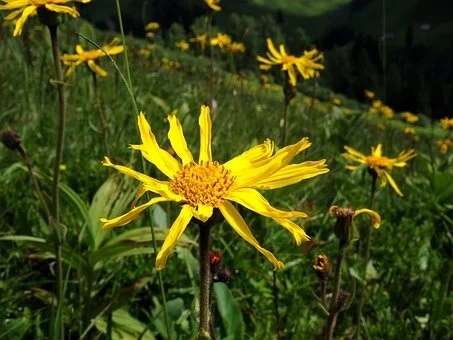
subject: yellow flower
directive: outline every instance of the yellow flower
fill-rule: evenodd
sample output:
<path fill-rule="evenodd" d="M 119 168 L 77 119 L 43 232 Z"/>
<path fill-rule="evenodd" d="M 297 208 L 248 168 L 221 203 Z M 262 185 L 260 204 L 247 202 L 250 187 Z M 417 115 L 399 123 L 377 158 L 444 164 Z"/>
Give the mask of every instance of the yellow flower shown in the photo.
<path fill-rule="evenodd" d="M 446 117 L 440 120 L 440 124 L 443 129 L 448 130 L 453 129 L 453 118 L 450 118 Z"/>
<path fill-rule="evenodd" d="M 380 227 L 381 223 L 381 218 L 379 214 L 373 210 L 364 208 L 360 209 L 343 208 L 337 205 L 332 205 L 329 209 L 329 213 L 331 216 L 335 216 L 338 218 L 350 218 L 351 220 L 357 216 L 363 213 L 365 213 L 369 215 L 374 218 L 374 222 L 373 225 L 376 229 Z"/>
<path fill-rule="evenodd" d="M 59 13 L 71 15 L 73 17 L 79 17 L 79 12 L 75 8 L 65 5 L 69 2 L 76 2 L 87 3 L 92 0 L 21 0 L 1 0 L 4 4 L 0 4 L 0 10 L 14 10 L 4 18 L 13 21 L 17 19 L 14 31 L 12 36 L 19 36 L 21 33 L 25 23 L 29 17 L 37 14 L 38 9 L 44 8 L 49 11 Z"/>
<path fill-rule="evenodd" d="M 297 83 L 297 74 L 296 70 L 306 79 L 318 76 L 320 70 L 324 69 L 323 65 L 319 63 L 323 57 L 316 49 L 309 51 L 304 51 L 304 54 L 300 57 L 295 57 L 297 56 L 287 54 L 283 44 L 279 44 L 279 50 L 276 49 L 271 39 L 267 39 L 268 52 L 266 52 L 267 59 L 257 55 L 257 61 L 262 64 L 258 67 L 263 70 L 269 70 L 274 65 L 282 65 L 281 70 L 287 72 L 290 84 L 294 87 Z"/>
<path fill-rule="evenodd" d="M 371 99 L 375 98 L 375 93 L 371 91 L 365 89 L 364 92 L 366 98 Z"/>
<path fill-rule="evenodd" d="M 190 46 L 189 45 L 186 41 L 179 41 L 175 43 L 175 46 L 181 50 L 181 51 L 185 51 L 189 50 Z"/>
<path fill-rule="evenodd" d="M 383 105 L 379 107 L 379 110 L 384 117 L 388 119 L 392 119 L 394 117 L 394 113 L 393 109 L 386 105 Z"/>
<path fill-rule="evenodd" d="M 207 42 L 207 34 L 205 33 L 203 34 L 197 35 L 196 37 L 189 39 L 190 42 L 194 42 L 199 44 L 202 50 L 204 50 Z"/>
<path fill-rule="evenodd" d="M 213 46 L 217 46 L 222 49 L 222 48 L 226 47 L 231 44 L 231 38 L 229 35 L 220 33 L 217 33 L 217 37 L 215 38 L 211 38 L 210 43 Z"/>
<path fill-rule="evenodd" d="M 411 112 L 405 111 L 407 112 L 403 112 L 402 115 L 403 119 L 408 123 L 417 123 L 415 122 L 419 121 L 419 117 L 416 115 L 411 113 Z"/>
<path fill-rule="evenodd" d="M 220 2 L 220 0 L 205 0 L 205 2 L 209 7 L 215 11 L 220 11 L 221 9 L 222 8 L 218 5 Z"/>
<path fill-rule="evenodd" d="M 446 154 L 447 153 L 449 149 L 453 148 L 453 139 L 442 139 L 437 141 L 436 140 L 437 147 L 438 145 L 439 150 L 442 154 Z"/>
<path fill-rule="evenodd" d="M 148 31 L 156 31 L 160 28 L 160 24 L 157 22 L 150 22 L 145 26 L 145 30 Z"/>
<path fill-rule="evenodd" d="M 359 163 L 358 165 L 348 165 L 346 168 L 350 170 L 356 170 L 364 166 L 371 170 L 373 175 L 378 176 L 381 182 L 381 186 L 385 186 L 388 182 L 398 195 L 403 196 L 401 192 L 390 174 L 393 167 L 403 167 L 407 165 L 407 161 L 415 157 L 417 153 L 413 149 L 406 151 L 400 152 L 398 156 L 393 159 L 382 155 L 382 145 L 378 144 L 376 148 L 372 147 L 371 155 L 366 156 L 352 148 L 348 146 L 343 146 L 348 153 L 343 153 L 342 156 L 349 161 Z"/>
<path fill-rule="evenodd" d="M 409 135 L 416 135 L 416 132 L 415 128 L 411 127 L 405 127 L 404 129 L 404 133 L 408 134 Z"/>
<path fill-rule="evenodd" d="M 158 168 L 169 179 L 165 181 L 158 180 L 122 165 L 114 165 L 106 156 L 103 165 L 114 168 L 126 175 L 130 176 L 141 182 L 132 210 L 121 216 L 111 219 L 100 219 L 104 224 L 103 229 L 123 226 L 135 219 L 147 208 L 159 202 L 172 201 L 180 203 L 181 211 L 171 227 L 156 259 L 156 266 L 159 271 L 164 267 L 170 253 L 193 217 L 205 223 L 213 214 L 214 209 L 218 210 L 234 230 L 261 253 L 277 268 L 283 267 L 283 263 L 277 260 L 271 252 L 261 247 L 244 220 L 238 211 L 231 202 L 237 203 L 264 216 L 269 217 L 293 234 L 297 244 L 309 239 L 304 230 L 290 219 L 308 217 L 305 213 L 297 211 L 284 211 L 274 208 L 256 189 L 276 189 L 328 172 L 325 160 L 311 161 L 288 165 L 293 158 L 311 145 L 306 137 L 297 143 L 283 148 L 273 154 L 274 146 L 270 140 L 253 147 L 223 164 L 212 160 L 211 145 L 212 134 L 210 112 L 208 106 L 202 106 L 199 118 L 200 132 L 200 149 L 198 161 L 195 160 L 187 145 L 180 122 L 175 115 L 168 115 L 169 128 L 168 137 L 172 148 L 180 160 L 174 158 L 170 153 L 159 147 L 151 128 L 142 112 L 138 117 L 138 123 L 142 144 L 130 145 L 132 149 L 141 151 L 143 157 Z M 137 201 L 147 190 L 157 195 L 144 204 L 136 206 Z"/>
<path fill-rule="evenodd" d="M 228 45 L 228 51 L 232 53 L 244 53 L 245 51 L 245 46 L 243 43 L 239 42 L 232 42 L 232 43 Z"/>
<path fill-rule="evenodd" d="M 69 67 L 66 73 L 67 78 L 72 74 L 76 66 L 86 62 L 91 71 L 98 75 L 103 77 L 107 76 L 107 72 L 94 62 L 96 60 L 107 55 L 116 55 L 124 51 L 124 46 L 118 44 L 118 40 L 114 39 L 111 43 L 103 45 L 101 49 L 89 50 L 85 51 L 81 45 L 77 45 L 75 49 L 77 54 L 64 54 L 61 59 L 65 65 Z"/>

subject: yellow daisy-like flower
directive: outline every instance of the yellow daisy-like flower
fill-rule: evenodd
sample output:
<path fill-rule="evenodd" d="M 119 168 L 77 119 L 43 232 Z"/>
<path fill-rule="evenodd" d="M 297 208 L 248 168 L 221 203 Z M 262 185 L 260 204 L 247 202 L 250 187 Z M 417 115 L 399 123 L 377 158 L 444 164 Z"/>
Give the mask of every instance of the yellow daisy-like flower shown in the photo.
<path fill-rule="evenodd" d="M 228 34 L 217 33 L 217 35 L 215 38 L 211 38 L 210 43 L 210 45 L 215 46 L 217 46 L 222 49 L 225 47 L 226 47 L 231 44 L 231 36 L 227 35 Z"/>
<path fill-rule="evenodd" d="M 88 67 L 96 74 L 103 77 L 106 77 L 108 73 L 105 70 L 95 63 L 96 60 L 102 57 L 109 55 L 116 55 L 121 53 L 125 50 L 123 45 L 118 45 L 119 39 L 114 39 L 111 43 L 101 46 L 102 49 L 88 50 L 84 50 L 81 45 L 77 45 L 75 49 L 77 54 L 64 54 L 61 59 L 65 65 L 69 67 L 65 75 L 68 77 L 74 72 L 75 67 L 84 63 L 87 63 Z"/>
<path fill-rule="evenodd" d="M 205 2 L 209 7 L 215 11 L 220 11 L 221 9 L 222 8 L 218 5 L 220 2 L 220 0 L 205 0 Z"/>
<path fill-rule="evenodd" d="M 203 34 L 197 35 L 196 37 L 189 39 L 190 42 L 194 42 L 200 45 L 202 51 L 203 50 L 204 50 L 207 43 L 207 34 L 205 33 Z"/>
<path fill-rule="evenodd" d="M 244 53 L 245 51 L 245 45 L 241 42 L 232 42 L 232 43 L 228 45 L 228 51 L 234 54 L 235 53 Z"/>
<path fill-rule="evenodd" d="M 343 153 L 342 156 L 349 161 L 359 163 L 358 165 L 348 165 L 346 168 L 350 170 L 356 170 L 365 166 L 381 180 L 381 186 L 385 186 L 388 182 L 398 195 L 403 196 L 402 192 L 400 190 L 391 176 L 390 173 L 393 167 L 403 167 L 407 165 L 407 161 L 415 157 L 416 153 L 414 149 L 400 152 L 398 156 L 392 159 L 382 155 L 382 145 L 378 143 L 377 148 L 371 147 L 371 155 L 367 156 L 348 146 L 343 146 L 348 153 Z"/>
<path fill-rule="evenodd" d="M 448 130 L 453 130 L 453 118 L 450 118 L 446 117 L 440 120 L 440 125 L 443 129 Z"/>
<path fill-rule="evenodd" d="M 302 75 L 304 79 L 307 79 L 315 77 L 319 75 L 319 70 L 325 69 L 323 65 L 319 63 L 324 56 L 315 49 L 309 51 L 305 51 L 301 57 L 296 57 L 296 56 L 287 54 L 287 53 L 283 44 L 279 44 L 279 50 L 276 49 L 271 39 L 266 39 L 269 52 L 266 52 L 267 59 L 257 55 L 257 61 L 262 64 L 258 67 L 263 70 L 269 70 L 274 65 L 282 65 L 281 70 L 287 72 L 289 79 L 289 81 L 292 86 L 296 86 L 297 82 L 297 71 Z"/>
<path fill-rule="evenodd" d="M 375 97 L 375 93 L 369 90 L 365 89 L 364 92 L 366 98 L 370 99 L 374 99 Z"/>
<path fill-rule="evenodd" d="M 175 43 L 175 46 L 182 51 L 188 51 L 190 47 L 189 43 L 185 41 L 179 41 Z"/>
<path fill-rule="evenodd" d="M 283 263 L 277 260 L 273 254 L 261 246 L 238 211 L 231 202 L 237 203 L 264 216 L 269 217 L 293 234 L 297 244 L 309 239 L 303 230 L 290 219 L 308 217 L 305 213 L 297 211 L 284 211 L 274 208 L 256 189 L 273 189 L 285 186 L 328 172 L 325 160 L 311 161 L 288 165 L 293 158 L 311 145 L 306 137 L 297 143 L 283 148 L 273 154 L 273 143 L 269 140 L 246 151 L 223 164 L 213 160 L 211 152 L 211 144 L 212 134 L 210 112 L 208 106 L 202 106 L 199 118 L 200 132 L 200 149 L 198 161 L 195 160 L 187 145 L 180 122 L 175 115 L 168 115 L 169 127 L 168 137 L 174 151 L 180 160 L 176 159 L 168 152 L 159 146 L 149 124 L 142 112 L 138 117 L 138 123 L 142 144 L 138 145 L 130 145 L 132 149 L 141 151 L 143 157 L 157 167 L 170 180 L 161 181 L 121 165 L 114 165 L 106 156 L 103 165 L 114 168 L 126 175 L 130 176 L 141 182 L 132 210 L 121 216 L 111 219 L 100 219 L 104 224 L 103 229 L 123 226 L 135 219 L 147 208 L 159 202 L 174 201 L 181 205 L 181 212 L 172 225 L 156 259 L 156 266 L 159 271 L 164 267 L 170 253 L 193 217 L 205 223 L 213 214 L 214 209 L 218 209 L 225 219 L 235 231 L 261 253 L 277 268 L 283 268 Z M 138 200 L 147 190 L 157 195 L 144 204 L 135 207 Z"/>
<path fill-rule="evenodd" d="M 156 31 L 160 28 L 160 24 L 157 22 L 150 22 L 145 26 L 145 30 L 148 31 Z"/>
<path fill-rule="evenodd" d="M 449 150 L 449 149 L 453 149 L 453 139 L 448 138 L 446 139 L 441 139 L 436 141 L 437 147 L 438 145 L 439 151 L 443 154 L 447 154 Z"/>
<path fill-rule="evenodd" d="M 69 2 L 76 2 L 87 3 L 92 0 L 0 0 L 5 4 L 0 4 L 0 10 L 14 10 L 4 18 L 7 20 L 16 21 L 15 28 L 12 36 L 19 36 L 21 33 L 24 25 L 28 18 L 37 14 L 38 9 L 45 9 L 49 11 L 64 14 L 68 14 L 74 17 L 78 17 L 79 13 L 76 9 L 67 5 Z"/>
<path fill-rule="evenodd" d="M 418 120 L 419 122 L 419 117 L 417 115 L 407 111 L 401 114 L 403 118 L 407 123 L 411 123 L 412 124 L 417 122 Z"/>

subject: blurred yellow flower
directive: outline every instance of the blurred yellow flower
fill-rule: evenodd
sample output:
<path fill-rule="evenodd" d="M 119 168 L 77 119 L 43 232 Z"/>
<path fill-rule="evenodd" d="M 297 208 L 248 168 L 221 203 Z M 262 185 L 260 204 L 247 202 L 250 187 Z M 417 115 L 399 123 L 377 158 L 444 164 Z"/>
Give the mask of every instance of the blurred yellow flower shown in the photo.
<path fill-rule="evenodd" d="M 381 186 L 385 186 L 388 182 L 398 195 L 403 196 L 401 192 L 390 174 L 393 167 L 403 167 L 407 165 L 407 161 L 415 157 L 417 153 L 413 149 L 406 151 L 400 152 L 396 158 L 392 159 L 382 155 L 382 145 L 378 144 L 376 148 L 372 147 L 371 155 L 367 156 L 348 146 L 344 146 L 344 149 L 348 152 L 341 154 L 345 159 L 351 162 L 360 163 L 357 165 L 348 165 L 346 168 L 350 170 L 356 170 L 364 166 L 368 168 L 371 174 L 380 178 Z"/>
<path fill-rule="evenodd" d="M 185 51 L 189 50 L 190 46 L 189 43 L 183 40 L 184 41 L 179 41 L 175 43 L 175 46 L 181 50 L 181 51 Z"/>
<path fill-rule="evenodd" d="M 118 39 L 113 39 L 112 43 L 106 44 L 101 46 L 101 49 L 89 50 L 85 51 L 81 45 L 76 45 L 76 54 L 65 54 L 60 58 L 66 66 L 69 66 L 65 76 L 69 77 L 74 71 L 75 67 L 86 62 L 91 71 L 100 76 L 105 77 L 107 76 L 107 72 L 105 70 L 95 63 L 95 60 L 108 55 L 116 55 L 121 53 L 125 50 L 123 45 L 118 45 L 119 41 Z"/>
<path fill-rule="evenodd" d="M 150 22 L 145 26 L 145 30 L 148 31 L 156 31 L 160 28 L 160 24 L 157 22 Z"/>
<path fill-rule="evenodd" d="M 234 53 L 244 53 L 245 51 L 245 45 L 241 42 L 230 42 L 232 43 L 227 46 L 229 52 Z"/>
<path fill-rule="evenodd" d="M 279 50 L 276 49 L 271 39 L 266 39 L 269 52 L 266 52 L 267 59 L 257 55 L 257 61 L 262 64 L 258 67 L 263 70 L 269 70 L 274 65 L 282 65 L 281 70 L 287 72 L 290 84 L 294 87 L 297 83 L 297 74 L 296 70 L 302 75 L 304 79 L 307 79 L 315 77 L 319 75 L 319 71 L 325 68 L 320 62 L 322 61 L 323 55 L 315 49 L 309 51 L 305 51 L 301 57 L 297 57 L 287 54 L 283 44 L 279 44 Z"/>
<path fill-rule="evenodd" d="M 453 129 L 453 118 L 450 118 L 446 117 L 440 120 L 440 125 L 443 129 L 448 130 L 449 130 Z"/>
<path fill-rule="evenodd" d="M 335 105 L 341 105 L 341 100 L 338 98 L 334 97 L 333 99 L 332 97 L 332 103 Z"/>
<path fill-rule="evenodd" d="M 124 174 L 134 178 L 141 182 L 140 186 L 131 210 L 124 215 L 111 219 L 102 218 L 103 230 L 123 226 L 135 219 L 146 209 L 156 203 L 171 201 L 176 202 L 183 208 L 171 227 L 156 259 L 157 270 L 164 268 L 168 257 L 192 218 L 205 222 L 213 215 L 215 209 L 219 211 L 234 230 L 261 253 L 277 268 L 283 268 L 283 263 L 277 260 L 271 252 L 261 247 L 237 209 L 231 202 L 235 202 L 257 213 L 270 218 L 293 234 L 297 244 L 309 238 L 302 229 L 290 219 L 308 217 L 305 213 L 297 211 L 285 211 L 274 208 L 257 190 L 274 189 L 290 185 L 327 172 L 325 160 L 310 161 L 289 165 L 293 158 L 311 145 L 306 137 L 295 144 L 287 146 L 274 153 L 274 144 L 269 140 L 246 151 L 223 164 L 213 160 L 211 152 L 212 129 L 210 110 L 207 106 L 202 106 L 199 118 L 200 134 L 200 148 L 198 161 L 195 160 L 186 143 L 181 123 L 175 115 L 168 115 L 169 129 L 168 138 L 173 149 L 179 160 L 160 147 L 143 112 L 138 117 L 138 123 L 142 144 L 129 146 L 133 149 L 141 151 L 142 156 L 160 170 L 170 180 L 164 181 L 158 180 L 125 166 L 113 164 L 106 156 L 102 165 L 114 168 Z M 147 190 L 158 195 L 145 203 L 137 206 L 135 205 Z"/>
<path fill-rule="evenodd" d="M 394 116 L 394 110 L 388 106 L 386 105 L 381 105 L 378 110 L 380 111 L 383 116 L 387 119 L 392 119 Z"/>
<path fill-rule="evenodd" d="M 205 2 L 209 7 L 215 11 L 220 11 L 221 9 L 222 8 L 218 5 L 220 2 L 220 0 L 205 0 Z"/>
<path fill-rule="evenodd" d="M 13 36 L 19 36 L 21 33 L 24 25 L 29 17 L 37 14 L 38 9 L 45 9 L 49 11 L 64 14 L 68 14 L 74 17 L 78 17 L 79 13 L 75 8 L 67 5 L 70 2 L 76 2 L 87 3 L 92 0 L 20 0 L 0 0 L 5 4 L 0 4 L 0 10 L 14 10 L 4 18 L 7 20 L 16 21 Z"/>
<path fill-rule="evenodd" d="M 213 46 L 217 46 L 222 49 L 225 47 L 226 47 L 231 44 L 231 38 L 229 35 L 220 33 L 217 33 L 217 35 L 215 38 L 211 38 L 210 43 Z"/>
<path fill-rule="evenodd" d="M 201 50 L 204 50 L 207 43 L 207 34 L 205 33 L 203 34 L 198 35 L 195 37 L 188 40 L 191 42 L 193 42 L 199 44 L 201 48 Z"/>
<path fill-rule="evenodd" d="M 404 133 L 411 135 L 416 135 L 416 131 L 415 128 L 411 127 L 405 127 L 404 129 Z"/>
<path fill-rule="evenodd" d="M 366 98 L 371 99 L 375 98 L 375 93 L 371 91 L 365 89 L 364 92 Z"/>
<path fill-rule="evenodd" d="M 375 109 L 379 109 L 383 104 L 381 100 L 373 100 L 372 103 L 372 107 Z"/>
<path fill-rule="evenodd" d="M 402 115 L 403 119 L 408 123 L 417 123 L 415 122 L 419 121 L 419 117 L 416 115 L 411 113 L 411 112 L 405 111 L 407 112 L 403 112 Z"/>
<path fill-rule="evenodd" d="M 443 139 L 436 141 L 437 147 L 438 145 L 439 150 L 442 154 L 446 154 L 449 150 L 449 149 L 453 149 L 453 139 L 449 139 L 449 138 L 447 139 Z"/>

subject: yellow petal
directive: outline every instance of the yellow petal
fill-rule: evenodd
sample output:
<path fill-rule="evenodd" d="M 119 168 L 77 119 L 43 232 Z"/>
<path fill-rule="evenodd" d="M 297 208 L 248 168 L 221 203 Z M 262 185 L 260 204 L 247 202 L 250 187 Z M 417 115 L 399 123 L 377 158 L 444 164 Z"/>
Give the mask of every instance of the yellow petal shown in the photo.
<path fill-rule="evenodd" d="M 261 247 L 256 239 L 245 222 L 242 217 L 232 204 L 225 200 L 219 207 L 219 209 L 226 220 L 237 233 L 245 240 L 253 246 L 269 260 L 273 264 L 275 269 L 283 268 L 284 264 L 276 259 L 272 253 L 265 249 Z"/>
<path fill-rule="evenodd" d="M 185 230 L 188 224 L 193 217 L 190 206 L 184 205 L 180 213 L 169 230 L 168 234 L 157 256 L 156 261 L 156 266 L 157 270 L 163 269 L 167 261 L 167 259 L 170 253 L 175 247 L 177 242 Z"/>
<path fill-rule="evenodd" d="M 92 60 L 88 60 L 87 63 L 90 69 L 96 74 L 102 77 L 106 77 L 108 74 L 105 70 L 98 65 Z"/>
<path fill-rule="evenodd" d="M 141 139 L 143 144 L 142 146 L 130 146 L 134 149 L 138 149 L 142 151 L 142 155 L 150 162 L 156 166 L 160 171 L 168 177 L 172 179 L 179 170 L 180 166 L 177 160 L 173 158 L 173 156 L 166 151 L 160 148 L 157 142 L 149 124 L 146 119 L 142 111 L 138 117 L 138 124 L 140 132 Z"/>
<path fill-rule="evenodd" d="M 278 59 L 281 59 L 281 55 L 279 53 L 276 49 L 271 39 L 269 38 L 267 38 L 267 45 L 270 52 L 273 56 L 274 57 Z"/>
<path fill-rule="evenodd" d="M 200 135 L 200 149 L 199 162 L 206 161 L 212 161 L 211 143 L 212 137 L 212 124 L 210 116 L 210 111 L 209 107 L 203 105 L 201 108 L 201 112 L 199 117 Z"/>
<path fill-rule="evenodd" d="M 359 210 L 355 210 L 354 217 L 358 216 L 359 214 L 366 213 L 373 217 L 374 219 L 374 225 L 373 223 L 374 228 L 379 228 L 381 223 L 381 219 L 380 215 L 376 212 L 370 209 L 357 209 Z"/>
<path fill-rule="evenodd" d="M 390 184 L 390 185 L 395 191 L 398 195 L 403 196 L 402 192 L 400 190 L 393 179 L 388 172 L 385 171 L 383 172 L 385 176 Z"/>
<path fill-rule="evenodd" d="M 19 36 L 22 32 L 23 27 L 25 23 L 29 17 L 30 16 L 35 14 L 37 10 L 37 7 L 33 5 L 26 7 L 22 13 L 21 17 L 17 20 L 13 34 L 13 36 Z"/>
<path fill-rule="evenodd" d="M 310 178 L 329 172 L 329 169 L 326 168 L 325 160 L 321 160 L 319 161 L 309 161 L 298 164 L 292 164 L 285 167 L 279 170 L 272 175 L 268 177 L 261 180 L 253 185 L 254 188 L 265 189 L 265 190 L 278 188 L 296 183 L 302 180 Z"/>
<path fill-rule="evenodd" d="M 378 144 L 376 148 L 372 147 L 372 155 L 376 157 L 381 157 L 382 155 L 382 144 Z"/>
<path fill-rule="evenodd" d="M 188 148 L 186 141 L 184 136 L 182 127 L 176 115 L 172 114 L 167 117 L 169 122 L 170 126 L 168 134 L 169 139 L 173 149 L 180 158 L 183 164 L 187 164 L 193 161 L 193 157 L 192 154 Z"/>
<path fill-rule="evenodd" d="M 127 213 L 115 218 L 111 219 L 101 218 L 100 221 L 104 224 L 102 228 L 104 230 L 110 229 L 116 227 L 120 227 L 125 225 L 129 223 L 133 220 L 139 218 L 141 213 L 147 208 L 156 203 L 168 201 L 168 199 L 161 197 L 155 197 L 146 203 L 132 209 Z"/>
<path fill-rule="evenodd" d="M 212 216 L 213 212 L 213 207 L 211 206 L 199 204 L 196 208 L 192 208 L 192 213 L 194 217 L 203 222 L 205 222 Z"/>
<path fill-rule="evenodd" d="M 243 173 L 244 171 L 248 171 L 254 166 L 261 161 L 266 160 L 272 156 L 273 151 L 274 147 L 273 142 L 268 139 L 263 143 L 255 146 L 235 157 L 223 164 L 225 168 L 231 171 L 233 176 L 237 174 Z"/>
<path fill-rule="evenodd" d="M 44 7 L 50 11 L 64 14 L 68 14 L 74 17 L 78 17 L 79 15 L 78 11 L 74 8 L 68 6 L 52 4 L 51 3 L 47 3 Z"/>
<path fill-rule="evenodd" d="M 243 206 L 264 216 L 274 218 L 285 218 L 304 217 L 308 217 L 305 213 L 297 211 L 283 211 L 272 207 L 268 201 L 256 190 L 249 188 L 240 188 L 242 189 L 237 189 L 229 193 L 225 198 L 240 204 Z"/>
<path fill-rule="evenodd" d="M 344 146 L 344 149 L 349 153 L 347 154 L 342 154 L 342 156 L 346 157 L 350 155 L 354 156 L 354 159 L 359 160 L 366 160 L 367 157 L 363 154 L 352 148 L 348 146 Z"/>
<path fill-rule="evenodd" d="M 275 222 L 276 222 L 292 233 L 292 234 L 295 239 L 297 245 L 300 245 L 302 242 L 310 240 L 309 236 L 308 236 L 302 228 L 295 223 L 290 220 L 281 218 L 273 218 Z"/>

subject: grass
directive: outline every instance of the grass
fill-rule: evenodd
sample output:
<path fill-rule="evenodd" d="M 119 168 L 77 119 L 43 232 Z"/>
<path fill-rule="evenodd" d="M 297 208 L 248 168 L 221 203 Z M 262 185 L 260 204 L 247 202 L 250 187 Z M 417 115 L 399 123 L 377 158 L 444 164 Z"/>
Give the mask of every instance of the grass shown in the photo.
<path fill-rule="evenodd" d="M 311 267 L 316 254 L 325 253 L 333 261 L 338 248 L 332 231 L 335 221 L 327 212 L 332 204 L 362 208 L 368 205 L 370 179 L 366 171 L 349 172 L 341 155 L 346 144 L 368 155 L 371 146 L 383 143 L 385 155 L 395 156 L 403 149 L 416 148 L 418 155 L 407 167 L 391 172 L 405 196 L 401 198 L 388 187 L 378 189 L 375 205 L 382 218 L 382 227 L 374 232 L 371 264 L 368 269 L 368 299 L 363 310 L 370 338 L 420 338 L 428 333 L 439 339 L 451 337 L 451 297 L 448 293 L 448 271 L 451 267 L 452 175 L 452 153 L 441 154 L 434 141 L 448 134 L 422 115 L 416 126 L 418 140 L 402 132 L 406 125 L 398 114 L 392 121 L 368 114 L 369 107 L 319 87 L 311 109 L 312 81 L 301 85 L 289 111 L 289 144 L 309 135 L 313 145 L 299 156 L 297 161 L 327 159 L 330 173 L 282 189 L 266 192 L 265 196 L 274 206 L 284 209 L 299 209 L 308 213 L 311 218 L 299 221 L 315 242 L 297 247 L 288 232 L 274 223 L 244 209 L 240 211 L 260 242 L 286 264 L 285 269 L 277 272 L 274 286 L 272 268 L 265 258 L 248 245 L 225 222 L 213 230 L 213 249 L 222 251 L 224 267 L 230 270 L 232 278 L 227 285 L 216 284 L 214 321 L 218 337 L 272 339 L 279 333 L 282 338 L 313 338 L 322 330 L 326 318 L 318 300 L 319 282 Z M 104 155 L 103 134 L 107 139 L 107 154 L 116 162 L 139 169 L 139 158 L 127 146 L 139 142 L 133 105 L 124 85 L 106 57 L 101 63 L 110 75 L 98 82 L 107 125 L 103 132 L 97 117 L 91 74 L 85 67 L 78 67 L 75 77 L 67 80 L 68 118 L 62 181 L 62 217 L 67 230 L 65 246 L 65 320 L 67 336 L 93 338 L 100 336 L 115 338 L 166 338 L 162 302 L 158 294 L 158 279 L 153 269 L 155 256 L 151 246 L 147 219 L 138 219 L 125 228 L 103 232 L 98 219 L 109 212 L 116 216 L 128 210 L 137 188 L 136 184 L 100 165 Z M 222 163 L 267 138 L 279 141 L 283 94 L 279 84 L 265 89 L 254 71 L 244 70 L 238 75 L 228 72 L 228 62 L 219 54 L 214 65 L 215 75 L 209 74 L 210 61 L 193 53 L 182 53 L 159 39 L 146 58 L 139 53 L 149 42 L 128 37 L 133 89 L 139 108 L 145 111 L 162 148 L 168 148 L 166 116 L 174 109 L 182 123 L 190 150 L 197 150 L 199 141 L 197 118 L 201 104 L 213 105 L 213 156 Z M 1 221 L 0 272 L 1 336 L 17 339 L 47 337 L 52 318 L 53 294 L 52 253 L 41 240 L 47 239 L 47 223 L 30 188 L 28 176 L 16 154 L 3 147 L 0 153 Z M 8 27 L 1 27 L 0 34 L 6 45 L 1 50 L 0 127 L 17 130 L 31 158 L 44 192 L 49 193 L 55 134 L 55 98 L 51 57 L 45 32 L 30 24 L 22 37 L 13 39 Z M 189 227 L 162 273 L 174 339 L 187 339 L 195 335 L 197 324 L 197 232 Z M 350 294 L 352 307 L 345 311 L 336 331 L 337 336 L 349 337 L 354 329 L 354 293 L 363 278 L 361 258 L 353 245 L 347 254 L 341 289 Z M 179 209 L 172 204 L 161 204 L 151 212 L 159 247 Z M 95 31 L 87 22 L 64 26 L 63 51 L 73 51 L 74 31 L 94 32 L 96 43 L 109 42 L 115 33 Z M 371 221 L 360 216 L 355 225 L 362 236 Z M 159 178 L 164 177 L 148 163 L 146 172 Z M 34 242 L 17 240 L 17 234 L 33 237 Z M 124 72 L 122 55 L 115 58 Z M 276 301 L 278 305 L 279 326 L 276 330 Z M 341 99 L 341 104 L 333 105 L 332 98 Z"/>

